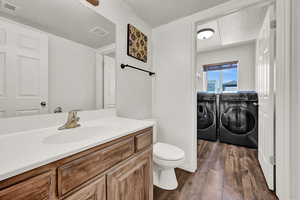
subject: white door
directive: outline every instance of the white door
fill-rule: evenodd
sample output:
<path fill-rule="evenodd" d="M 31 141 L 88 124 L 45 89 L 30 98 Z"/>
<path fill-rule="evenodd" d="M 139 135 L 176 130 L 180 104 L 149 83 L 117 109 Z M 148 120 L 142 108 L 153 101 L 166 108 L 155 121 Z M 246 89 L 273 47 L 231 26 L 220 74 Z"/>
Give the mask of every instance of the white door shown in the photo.
<path fill-rule="evenodd" d="M 0 22 L 0 117 L 6 117 L 30 115 L 48 112 L 47 104 L 48 98 L 48 39 L 47 35 L 41 33 L 24 27 L 21 25 L 1 19 Z"/>
<path fill-rule="evenodd" d="M 107 56 L 104 56 L 104 107 L 105 109 L 110 108 L 115 108 L 116 105 L 115 101 L 116 83 L 115 85 L 116 79 L 116 71 L 115 67 L 116 67 L 115 59 L 111 57 Z"/>
<path fill-rule="evenodd" d="M 274 81 L 275 75 L 275 35 L 276 33 L 275 28 L 272 27 L 272 23 L 274 18 L 274 8 L 272 5 L 268 10 L 261 30 L 258 37 L 257 42 L 257 48 L 256 52 L 257 56 L 256 71 L 256 87 L 259 97 L 259 139 L 258 143 L 259 161 L 267 181 L 268 185 L 271 190 L 274 190 L 274 169 L 275 155 L 274 146 L 275 140 L 274 131 L 274 104 L 275 106 L 274 97 L 275 85 Z"/>
<path fill-rule="evenodd" d="M 96 108 L 99 109 L 103 109 L 104 107 L 103 103 L 104 99 L 103 100 L 104 96 L 103 91 L 104 91 L 104 87 L 103 85 L 104 81 L 103 76 L 104 78 L 103 70 L 104 72 L 104 59 L 102 54 L 98 53 L 96 53 Z"/>

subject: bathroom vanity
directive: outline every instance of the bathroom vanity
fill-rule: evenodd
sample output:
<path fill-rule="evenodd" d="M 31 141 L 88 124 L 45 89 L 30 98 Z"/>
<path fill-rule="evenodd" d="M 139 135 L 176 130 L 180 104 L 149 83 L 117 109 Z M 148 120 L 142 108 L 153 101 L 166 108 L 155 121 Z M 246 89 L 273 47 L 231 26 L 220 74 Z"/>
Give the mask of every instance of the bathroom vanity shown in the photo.
<path fill-rule="evenodd" d="M 152 122 L 121 118 L 114 115 L 107 115 L 110 109 L 116 108 L 116 84 L 117 80 L 118 46 L 116 38 L 117 28 L 115 23 L 88 6 L 86 1 L 46 1 L 37 4 L 35 0 L 17 1 L 14 5 L 6 2 L 5 6 L 22 8 L 16 13 L 0 12 L 0 74 L 0 200 L 149 200 L 153 200 L 152 172 Z M 78 118 L 74 110 L 80 111 Z M 66 124 L 67 112 L 70 113 Z M 119 102 L 124 101 L 121 96 Z M 73 26 L 64 26 L 68 24 Z"/>
<path fill-rule="evenodd" d="M 150 123 L 141 121 L 125 119 L 116 117 L 111 119 L 104 119 L 83 124 L 81 128 L 59 132 L 55 129 L 51 128 L 34 131 L 27 133 L 19 133 L 15 135 L 1 137 L 0 144 L 8 144 L 10 140 L 17 139 L 11 146 L 18 145 L 18 148 L 14 149 L 7 153 L 7 146 L 0 147 L 1 151 L 5 149 L 6 153 L 0 152 L 1 159 L 0 176 L 0 200 L 56 200 L 60 199 L 69 200 L 153 200 L 152 171 L 152 128 Z M 82 134 L 87 139 L 79 140 Z M 13 155 L 18 162 L 13 161 L 13 157 L 8 158 Z M 32 151 L 30 155 L 26 154 Z M 31 144 L 27 143 L 31 140 Z"/>

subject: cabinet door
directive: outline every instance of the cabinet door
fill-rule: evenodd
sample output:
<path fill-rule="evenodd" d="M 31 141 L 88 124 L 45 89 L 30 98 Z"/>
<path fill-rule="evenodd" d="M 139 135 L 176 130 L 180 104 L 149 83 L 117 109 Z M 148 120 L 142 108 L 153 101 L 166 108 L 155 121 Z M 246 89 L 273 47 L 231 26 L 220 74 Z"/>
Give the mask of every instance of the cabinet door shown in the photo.
<path fill-rule="evenodd" d="M 51 172 L 49 172 L 33 177 L 21 182 L 9 187 L 2 190 L 0 190 L 0 200 L 49 200 L 51 195 L 51 191 L 53 187 L 52 180 L 52 176 Z"/>
<path fill-rule="evenodd" d="M 152 170 L 152 149 L 146 151 L 134 158 L 125 163 L 111 172 L 107 176 L 107 196 L 108 200 L 152 200 L 153 198 Z"/>
<path fill-rule="evenodd" d="M 106 184 L 105 177 L 102 177 L 96 181 L 84 187 L 78 191 L 63 200 L 106 200 Z"/>

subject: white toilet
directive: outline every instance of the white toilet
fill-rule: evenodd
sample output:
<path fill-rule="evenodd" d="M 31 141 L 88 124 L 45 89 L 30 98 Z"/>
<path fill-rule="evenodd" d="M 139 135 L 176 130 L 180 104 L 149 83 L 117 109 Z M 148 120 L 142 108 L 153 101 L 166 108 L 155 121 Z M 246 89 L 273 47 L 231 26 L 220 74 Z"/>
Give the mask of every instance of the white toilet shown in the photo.
<path fill-rule="evenodd" d="M 177 188 L 178 184 L 174 169 L 178 167 L 183 164 L 185 159 L 185 155 L 184 151 L 177 147 L 169 144 L 157 142 L 157 124 L 155 120 L 150 120 L 155 123 L 153 130 L 153 159 L 154 163 L 153 170 L 153 181 L 154 185 L 160 188 L 167 190 L 173 190 Z"/>

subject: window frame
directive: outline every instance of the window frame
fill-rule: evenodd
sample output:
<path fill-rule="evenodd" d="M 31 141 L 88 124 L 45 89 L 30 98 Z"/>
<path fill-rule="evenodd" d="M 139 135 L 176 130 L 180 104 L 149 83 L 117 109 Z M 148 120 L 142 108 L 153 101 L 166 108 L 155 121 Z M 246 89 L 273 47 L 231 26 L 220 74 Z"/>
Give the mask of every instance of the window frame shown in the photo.
<path fill-rule="evenodd" d="M 237 72 L 237 87 L 236 91 L 240 90 L 239 89 L 239 61 L 228 61 L 230 62 L 226 62 L 211 64 L 207 64 L 202 66 L 203 76 L 203 89 L 205 92 L 209 92 L 207 90 L 208 79 L 207 81 L 207 72 L 209 71 L 204 71 L 204 67 L 215 66 L 226 65 L 233 64 L 237 64 L 237 68 L 236 66 Z M 223 84 L 223 80 L 224 74 L 223 76 L 224 71 L 222 70 L 220 70 L 219 69 L 220 72 L 221 71 L 219 79 L 221 83 L 222 82 Z M 220 91 L 216 91 L 217 93 L 224 92 L 223 89 L 223 87 L 220 87 Z M 214 71 L 214 70 L 212 70 L 210 71 Z M 215 71 L 218 71 L 219 70 L 216 70 Z"/>

